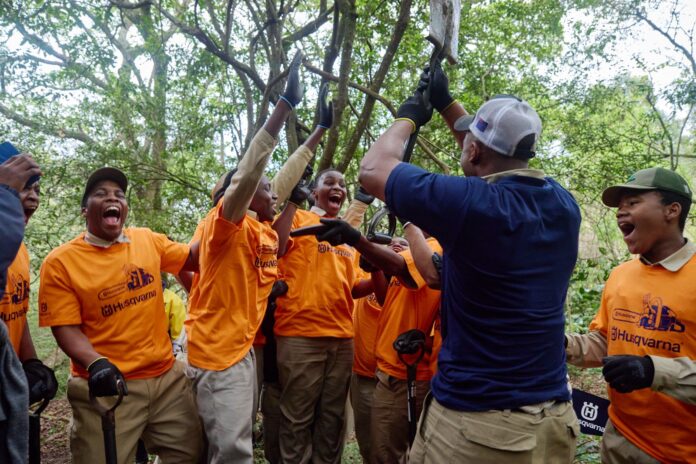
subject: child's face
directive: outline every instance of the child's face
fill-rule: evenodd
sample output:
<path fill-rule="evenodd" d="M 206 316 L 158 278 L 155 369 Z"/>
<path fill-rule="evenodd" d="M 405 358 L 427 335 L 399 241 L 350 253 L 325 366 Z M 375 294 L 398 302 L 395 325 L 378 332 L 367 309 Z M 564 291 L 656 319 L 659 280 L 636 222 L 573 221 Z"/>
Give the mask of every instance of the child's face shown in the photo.
<path fill-rule="evenodd" d="M 313 192 L 318 207 L 322 209 L 331 217 L 337 216 L 346 198 L 347 192 L 343 175 L 337 171 L 328 171 L 321 176 Z"/>
<path fill-rule="evenodd" d="M 656 191 L 638 192 L 629 191 L 621 197 L 617 212 L 617 224 L 623 235 L 624 240 L 631 254 L 649 255 L 674 233 L 674 221 L 668 221 L 670 215 L 670 205 L 662 205 L 662 195 Z"/>

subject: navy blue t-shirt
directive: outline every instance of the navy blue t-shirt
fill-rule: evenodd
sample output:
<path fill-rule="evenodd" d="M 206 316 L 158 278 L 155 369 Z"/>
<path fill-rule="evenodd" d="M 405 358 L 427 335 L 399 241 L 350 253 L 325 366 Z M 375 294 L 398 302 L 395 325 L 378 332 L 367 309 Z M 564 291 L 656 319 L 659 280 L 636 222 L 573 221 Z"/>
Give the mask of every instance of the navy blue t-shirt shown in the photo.
<path fill-rule="evenodd" d="M 541 179 L 525 176 L 508 176 L 490 184 L 478 177 L 456 177 L 430 173 L 412 165 L 401 163 L 389 176 L 385 190 L 386 202 L 391 211 L 403 219 L 411 221 L 436 238 L 443 247 L 441 326 L 443 343 L 438 360 L 438 372 L 432 382 L 433 395 L 443 405 L 454 410 L 477 411 L 496 409 L 512 409 L 551 400 L 569 400 L 564 343 L 564 305 L 570 277 L 577 259 L 580 211 L 572 195 L 550 178 Z"/>

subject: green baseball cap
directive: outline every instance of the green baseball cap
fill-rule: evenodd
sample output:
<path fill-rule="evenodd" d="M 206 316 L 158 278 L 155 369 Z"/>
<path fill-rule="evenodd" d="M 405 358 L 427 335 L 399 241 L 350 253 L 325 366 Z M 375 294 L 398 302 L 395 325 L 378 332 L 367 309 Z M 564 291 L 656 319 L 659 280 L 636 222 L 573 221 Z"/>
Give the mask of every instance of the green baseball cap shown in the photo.
<path fill-rule="evenodd" d="M 622 196 L 627 190 L 642 191 L 656 190 L 672 192 L 692 201 L 692 192 L 686 180 L 674 171 L 668 169 L 657 167 L 639 170 L 630 176 L 626 183 L 609 187 L 602 192 L 602 200 L 605 205 L 611 207 L 617 207 Z"/>

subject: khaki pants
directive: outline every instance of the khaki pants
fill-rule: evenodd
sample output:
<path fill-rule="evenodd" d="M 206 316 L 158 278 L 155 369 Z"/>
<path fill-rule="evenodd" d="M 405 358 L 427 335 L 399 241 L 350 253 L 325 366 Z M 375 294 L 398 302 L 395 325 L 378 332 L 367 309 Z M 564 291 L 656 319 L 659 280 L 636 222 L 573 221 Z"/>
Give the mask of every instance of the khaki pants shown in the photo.
<path fill-rule="evenodd" d="M 410 463 L 415 464 L 421 463 L 444 464 L 448 463 L 505 464 L 522 464 L 573 463 L 579 426 L 570 402 L 558 402 L 536 414 L 510 410 L 477 412 L 456 411 L 446 408 L 429 395 L 419 423 L 419 429 L 410 454 Z"/>
<path fill-rule="evenodd" d="M 355 424 L 355 434 L 363 461 L 368 462 L 369 458 L 371 437 L 370 430 L 370 425 L 373 396 L 377 380 L 376 378 L 365 377 L 353 372 L 351 377 L 350 392 L 350 400 L 353 411 Z"/>
<path fill-rule="evenodd" d="M 189 366 L 187 375 L 192 379 L 199 413 L 208 442 L 208 463 L 253 463 L 252 428 L 252 412 L 254 408 L 256 389 L 256 374 L 253 351 L 251 349 L 244 358 L 237 363 L 222 371 L 212 371 Z"/>
<path fill-rule="evenodd" d="M 377 371 L 377 377 L 378 381 L 374 393 L 371 418 L 371 442 L 369 463 L 378 464 L 407 463 L 409 443 L 408 437 L 409 429 L 407 395 L 407 381 L 395 378 L 381 371 Z M 416 411 L 413 419 L 417 421 L 422 409 L 423 402 L 430 389 L 430 381 L 416 381 Z"/>
<path fill-rule="evenodd" d="M 602 439 L 600 451 L 601 459 L 602 463 L 607 464 L 659 464 L 660 461 L 649 455 L 637 447 L 617 431 L 609 419 L 606 425 L 605 431 Z"/>
<path fill-rule="evenodd" d="M 353 339 L 290 337 L 277 337 L 279 378 L 282 389 L 280 404 L 282 416 L 279 436 L 282 461 L 287 464 L 312 462 L 318 464 L 340 462 L 343 446 L 345 411 L 353 359 Z"/>
<path fill-rule="evenodd" d="M 164 463 L 196 463 L 202 451 L 202 435 L 189 380 L 185 377 L 183 364 L 177 361 L 169 371 L 156 378 L 127 381 L 128 394 L 115 412 L 117 454 L 119 463 L 130 463 L 134 462 L 138 439 L 142 437 L 149 452 L 158 455 Z M 87 379 L 72 376 L 68 382 L 67 394 L 73 413 L 70 443 L 73 463 L 93 464 L 106 462 L 100 417 L 90 404 Z M 105 404 L 113 404 L 112 398 L 104 398 L 100 400 Z"/>
<path fill-rule="evenodd" d="M 280 456 L 279 439 L 278 435 L 281 421 L 280 402 L 281 389 L 279 383 L 267 383 L 264 384 L 261 401 L 261 409 L 263 417 L 263 430 L 264 452 L 265 458 L 272 464 L 276 464 L 280 463 Z"/>

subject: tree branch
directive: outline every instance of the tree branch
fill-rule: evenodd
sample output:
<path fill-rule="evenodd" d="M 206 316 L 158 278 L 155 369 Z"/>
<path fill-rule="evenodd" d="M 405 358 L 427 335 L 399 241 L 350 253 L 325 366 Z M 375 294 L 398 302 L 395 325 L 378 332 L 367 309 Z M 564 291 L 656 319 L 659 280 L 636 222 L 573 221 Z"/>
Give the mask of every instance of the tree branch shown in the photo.
<path fill-rule="evenodd" d="M 665 31 L 658 26 L 645 15 L 639 11 L 635 11 L 635 16 L 649 25 L 653 30 L 657 32 L 664 37 L 677 49 L 682 52 L 686 59 L 690 62 L 693 74 L 696 76 L 696 60 L 692 54 L 682 45 L 677 42 L 676 39 L 671 36 Z"/>
<path fill-rule="evenodd" d="M 389 100 L 373 90 L 369 88 L 351 81 L 349 81 L 348 86 L 362 92 L 380 102 L 394 115 L 396 114 L 396 109 Z M 339 82 L 340 78 L 339 77 L 318 68 L 305 60 L 303 63 L 308 70 L 330 81 Z"/>
<path fill-rule="evenodd" d="M 80 130 L 73 130 L 65 128 L 57 127 L 35 120 L 23 116 L 1 103 L 0 104 L 0 113 L 6 117 L 28 128 L 47 134 L 61 138 L 67 138 L 77 140 L 88 145 L 97 145 L 96 141 Z"/>

